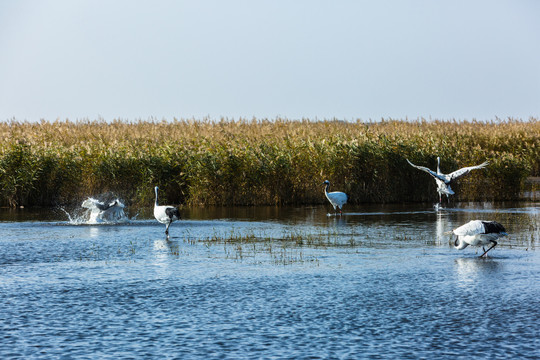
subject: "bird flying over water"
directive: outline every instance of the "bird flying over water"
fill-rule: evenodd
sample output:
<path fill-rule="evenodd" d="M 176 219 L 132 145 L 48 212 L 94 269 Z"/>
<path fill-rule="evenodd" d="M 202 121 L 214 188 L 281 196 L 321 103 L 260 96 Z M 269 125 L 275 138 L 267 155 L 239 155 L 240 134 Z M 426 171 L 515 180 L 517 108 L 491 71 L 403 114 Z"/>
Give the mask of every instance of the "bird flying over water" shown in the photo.
<path fill-rule="evenodd" d="M 437 157 L 437 168 L 436 172 L 426 167 L 416 165 L 412 163 L 407 159 L 406 159 L 409 164 L 414 167 L 418 169 L 426 172 L 432 176 L 435 180 L 437 184 L 437 191 L 439 195 L 439 203 L 441 203 L 443 194 L 449 198 L 449 195 L 455 195 L 454 191 L 450 187 L 451 183 L 458 178 L 467 174 L 471 171 L 477 169 L 482 169 L 488 165 L 488 161 L 476 166 L 465 167 L 455 171 L 449 174 L 443 174 L 440 170 L 440 157 Z"/>
<path fill-rule="evenodd" d="M 342 209 L 343 205 L 347 202 L 348 196 L 343 192 L 336 191 L 332 192 L 328 192 L 329 187 L 331 183 L 327 180 L 325 180 L 323 184 L 326 185 L 325 188 L 325 194 L 327 198 L 334 208 L 335 212 L 337 207 L 339 210 L 340 214 L 342 214 Z"/>
<path fill-rule="evenodd" d="M 495 221 L 491 221 L 473 220 L 453 230 L 446 233 L 447 234 L 452 234 L 457 235 L 454 244 L 456 249 L 461 250 L 470 245 L 473 246 L 482 246 L 484 253 L 479 257 L 483 257 L 487 252 L 496 246 L 498 238 L 508 235 L 503 225 Z M 483 247 L 490 244 L 493 245 L 487 250 Z"/>

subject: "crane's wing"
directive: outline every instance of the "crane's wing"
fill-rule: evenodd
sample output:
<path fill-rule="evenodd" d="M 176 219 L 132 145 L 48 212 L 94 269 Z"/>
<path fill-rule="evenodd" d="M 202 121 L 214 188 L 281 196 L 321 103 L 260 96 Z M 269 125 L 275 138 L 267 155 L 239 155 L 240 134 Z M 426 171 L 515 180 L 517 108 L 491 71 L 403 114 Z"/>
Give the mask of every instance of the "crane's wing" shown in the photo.
<path fill-rule="evenodd" d="M 434 171 L 426 167 L 415 165 L 412 163 L 407 159 L 406 159 L 409 164 L 414 167 L 418 169 L 426 172 L 433 176 L 433 177 L 446 183 L 448 181 L 443 174 L 440 175 L 438 174 Z"/>
<path fill-rule="evenodd" d="M 487 166 L 489 162 L 487 161 L 479 165 L 469 167 L 465 167 L 448 174 L 450 181 L 454 180 L 469 173 L 470 171 L 483 168 Z"/>
<path fill-rule="evenodd" d="M 103 210 L 102 207 L 105 207 L 105 204 L 102 202 L 96 199 L 89 197 L 91 198 L 87 198 L 82 204 L 81 207 L 91 209 L 96 208 L 102 210 Z"/>
<path fill-rule="evenodd" d="M 482 220 L 473 220 L 453 230 L 454 235 L 465 236 L 472 236 L 476 235 L 485 234 L 485 228 Z"/>
<path fill-rule="evenodd" d="M 346 204 L 348 199 L 348 196 L 343 192 L 335 191 L 337 192 L 331 192 L 327 194 L 328 198 L 332 201 L 341 206 L 342 205 Z"/>

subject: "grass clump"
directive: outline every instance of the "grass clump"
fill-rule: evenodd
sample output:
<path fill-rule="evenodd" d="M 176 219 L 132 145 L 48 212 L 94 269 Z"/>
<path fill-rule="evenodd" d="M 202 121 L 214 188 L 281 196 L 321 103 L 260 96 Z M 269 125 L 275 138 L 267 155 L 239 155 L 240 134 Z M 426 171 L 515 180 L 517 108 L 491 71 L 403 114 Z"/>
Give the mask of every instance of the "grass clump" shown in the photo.
<path fill-rule="evenodd" d="M 322 181 L 329 178 L 333 188 L 347 192 L 351 203 L 377 203 L 436 200 L 435 183 L 430 177 L 406 164 L 406 158 L 417 164 L 435 168 L 437 155 L 441 157 L 441 169 L 446 172 L 490 160 L 489 167 L 462 178 L 454 187 L 456 201 L 505 200 L 519 200 L 527 178 L 540 176 L 540 123 L 538 119 L 488 122 L 429 121 L 385 121 L 373 123 L 330 121 L 255 120 L 207 121 L 175 120 L 171 122 L 141 121 L 136 122 L 64 121 L 34 123 L 13 121 L 0 123 L 0 206 L 76 204 L 92 194 L 114 193 L 130 205 L 148 206 L 153 200 L 153 186 L 159 185 L 165 202 L 194 206 L 205 205 L 262 205 L 315 204 L 324 203 Z"/>

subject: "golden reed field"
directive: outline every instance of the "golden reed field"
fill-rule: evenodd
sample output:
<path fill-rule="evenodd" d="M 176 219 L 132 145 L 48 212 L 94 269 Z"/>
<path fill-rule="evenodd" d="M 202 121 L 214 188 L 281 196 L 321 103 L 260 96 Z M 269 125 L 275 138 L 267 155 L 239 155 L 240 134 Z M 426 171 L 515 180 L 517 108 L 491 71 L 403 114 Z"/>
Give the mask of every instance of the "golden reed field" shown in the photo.
<path fill-rule="evenodd" d="M 538 186 L 529 179 L 540 176 L 540 121 L 532 118 L 526 121 L 508 119 L 490 122 L 434 121 L 399 121 L 365 122 L 269 120 L 191 120 L 122 122 L 87 121 L 25 122 L 0 122 L 0 206 L 50 206 L 79 204 L 85 197 L 106 194 L 117 196 L 130 205 L 149 206 L 153 204 L 153 186 L 159 185 L 163 202 L 190 206 L 319 204 L 325 201 L 322 182 L 327 179 L 332 183 L 331 189 L 343 191 L 349 195 L 349 203 L 434 202 L 438 200 L 435 182 L 428 174 L 411 167 L 405 160 L 435 169 L 437 156 L 441 156 L 441 170 L 447 173 L 488 160 L 489 167 L 472 172 L 458 181 L 452 201 L 494 201 L 519 200 L 524 191 Z"/>

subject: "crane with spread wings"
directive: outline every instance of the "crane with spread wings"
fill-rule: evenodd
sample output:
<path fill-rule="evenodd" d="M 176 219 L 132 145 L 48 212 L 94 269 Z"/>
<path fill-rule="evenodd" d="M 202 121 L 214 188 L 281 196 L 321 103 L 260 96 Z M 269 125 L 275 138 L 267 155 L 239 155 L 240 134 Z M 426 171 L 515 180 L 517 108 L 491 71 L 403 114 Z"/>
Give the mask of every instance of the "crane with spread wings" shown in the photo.
<path fill-rule="evenodd" d="M 438 170 L 434 171 L 426 167 L 416 165 L 412 163 L 407 159 L 406 159 L 409 164 L 414 167 L 418 169 L 426 172 L 432 176 L 435 180 L 437 184 L 437 191 L 439 194 L 439 203 L 441 203 L 443 194 L 449 197 L 449 195 L 454 195 L 455 193 L 451 188 L 450 184 L 458 178 L 463 176 L 467 174 L 472 170 L 481 169 L 488 165 L 488 161 L 476 166 L 465 167 L 455 171 L 449 174 L 445 174 L 440 171 L 440 157 L 437 157 L 437 169 Z"/>

